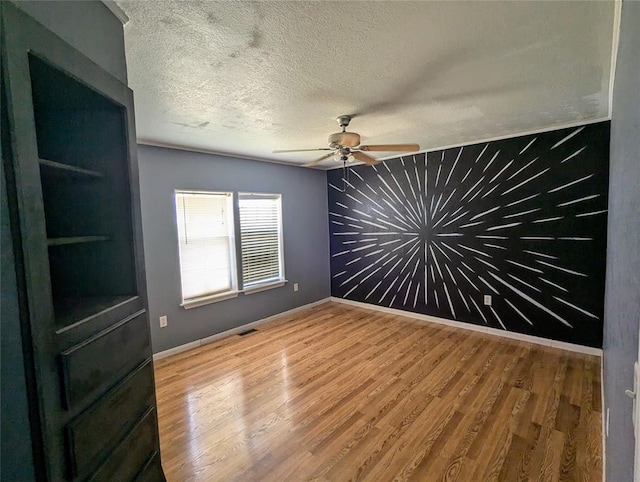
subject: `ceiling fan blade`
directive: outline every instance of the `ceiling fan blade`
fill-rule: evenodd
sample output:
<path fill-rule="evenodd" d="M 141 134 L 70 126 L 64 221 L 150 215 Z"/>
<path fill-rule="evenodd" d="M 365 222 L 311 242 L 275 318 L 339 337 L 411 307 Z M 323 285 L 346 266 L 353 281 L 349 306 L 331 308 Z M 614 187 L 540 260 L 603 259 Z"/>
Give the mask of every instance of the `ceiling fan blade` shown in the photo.
<path fill-rule="evenodd" d="M 390 145 L 368 145 L 360 146 L 358 149 L 362 151 L 416 151 L 420 150 L 419 144 L 394 144 Z"/>
<path fill-rule="evenodd" d="M 315 165 L 321 162 L 326 159 L 330 158 L 334 155 L 334 151 L 330 153 L 322 156 L 316 159 L 309 162 L 303 164 L 304 167 L 310 167 Z"/>
<path fill-rule="evenodd" d="M 334 150 L 330 148 L 314 148 L 312 149 L 299 149 L 279 150 L 273 150 L 272 153 L 281 153 L 298 152 L 317 151 L 330 150 Z"/>
<path fill-rule="evenodd" d="M 379 161 L 370 156 L 359 151 L 352 151 L 351 154 L 357 159 L 363 162 L 368 165 L 373 165 L 378 164 Z"/>

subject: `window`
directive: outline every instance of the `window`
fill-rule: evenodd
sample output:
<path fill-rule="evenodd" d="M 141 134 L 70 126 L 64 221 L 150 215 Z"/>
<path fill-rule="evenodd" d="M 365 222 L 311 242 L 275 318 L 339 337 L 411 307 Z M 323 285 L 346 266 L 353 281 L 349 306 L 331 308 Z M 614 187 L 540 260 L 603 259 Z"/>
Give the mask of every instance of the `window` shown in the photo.
<path fill-rule="evenodd" d="M 176 216 L 178 231 L 180 264 L 183 306 L 196 303 L 200 300 L 223 296 L 225 294 L 235 293 L 237 289 L 233 213 L 233 193 L 209 193 L 176 191 Z"/>
<path fill-rule="evenodd" d="M 239 193 L 239 215 L 243 289 L 250 290 L 259 286 L 273 283 L 284 282 L 284 268 L 282 242 L 281 204 L 281 195 Z"/>
<path fill-rule="evenodd" d="M 237 209 L 234 214 L 234 195 L 230 192 L 207 192 L 175 191 L 176 213 L 182 293 L 182 306 L 187 309 L 238 296 L 237 274 L 241 266 L 242 280 L 242 292 L 248 294 L 285 285 L 282 233 L 281 206 L 281 194 L 269 194 L 239 193 Z M 235 237 L 237 233 L 240 240 L 237 246 Z M 235 255 L 240 257 L 239 266 Z"/>

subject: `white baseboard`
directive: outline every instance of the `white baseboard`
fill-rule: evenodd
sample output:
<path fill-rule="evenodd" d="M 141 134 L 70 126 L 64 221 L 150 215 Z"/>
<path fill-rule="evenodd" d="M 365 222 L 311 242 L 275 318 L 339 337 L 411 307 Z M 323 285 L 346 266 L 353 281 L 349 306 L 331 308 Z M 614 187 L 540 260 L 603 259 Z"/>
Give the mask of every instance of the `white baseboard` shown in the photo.
<path fill-rule="evenodd" d="M 153 354 L 153 360 L 155 361 L 186 351 L 199 347 L 226 337 L 236 335 L 254 327 L 284 316 L 300 311 L 329 302 L 332 298 L 325 298 L 320 300 L 273 315 L 220 333 L 191 342 L 163 351 Z"/>
<path fill-rule="evenodd" d="M 192 342 L 191 342 L 157 353 L 152 356 L 154 361 L 164 358 L 186 351 L 199 347 L 201 344 L 201 340 L 197 340 Z"/>
<path fill-rule="evenodd" d="M 420 321 L 441 324 L 457 328 L 479 332 L 502 337 L 570 351 L 602 357 L 602 349 L 547 339 L 540 337 L 486 327 L 463 322 L 455 321 L 437 317 L 374 305 L 366 303 L 339 298 L 331 297 L 331 301 L 359 307 L 405 317 Z"/>
<path fill-rule="evenodd" d="M 404 317 L 419 321 L 440 324 L 462 329 L 479 332 L 502 337 L 570 351 L 602 357 L 602 349 L 547 339 L 535 336 L 506 331 L 437 317 L 390 308 L 334 297 L 323 299 L 283 312 L 207 337 L 160 352 L 153 354 L 153 360 L 159 360 L 216 341 L 223 338 L 237 334 L 280 317 L 332 301 L 333 302 L 345 304 Z M 604 383 L 601 377 L 602 399 L 604 412 Z"/>

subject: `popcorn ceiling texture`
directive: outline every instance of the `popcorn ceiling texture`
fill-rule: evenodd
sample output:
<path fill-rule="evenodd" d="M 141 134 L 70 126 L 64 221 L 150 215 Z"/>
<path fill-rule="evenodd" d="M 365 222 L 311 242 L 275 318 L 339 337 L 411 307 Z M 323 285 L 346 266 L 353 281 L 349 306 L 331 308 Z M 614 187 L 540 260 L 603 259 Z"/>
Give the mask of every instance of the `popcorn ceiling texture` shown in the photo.
<path fill-rule="evenodd" d="M 138 141 L 290 162 L 304 162 L 316 157 L 317 153 L 271 154 L 272 149 L 325 147 L 327 135 L 338 130 L 335 116 L 357 113 L 349 129 L 360 133 L 367 144 L 416 142 L 428 149 L 608 117 L 614 2 L 189 2 L 160 0 L 117 2 L 131 19 L 125 27 L 129 82 L 135 94 Z"/>

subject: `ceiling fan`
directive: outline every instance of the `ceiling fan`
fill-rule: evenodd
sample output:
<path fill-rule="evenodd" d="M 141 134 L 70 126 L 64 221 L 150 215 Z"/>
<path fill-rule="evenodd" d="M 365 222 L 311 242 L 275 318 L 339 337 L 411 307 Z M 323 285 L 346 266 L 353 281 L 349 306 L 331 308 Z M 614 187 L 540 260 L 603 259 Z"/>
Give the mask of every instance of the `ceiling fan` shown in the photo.
<path fill-rule="evenodd" d="M 312 161 L 308 162 L 302 165 L 309 167 L 317 164 L 333 156 L 345 164 L 354 158 L 368 165 L 374 165 L 378 163 L 376 159 L 366 154 L 366 152 L 379 151 L 418 151 L 421 147 L 417 144 L 397 144 L 375 145 L 360 145 L 360 134 L 353 132 L 345 131 L 353 117 L 349 115 L 341 115 L 336 119 L 342 131 L 330 135 L 328 139 L 329 147 L 324 148 L 310 149 L 275 150 L 274 153 L 302 152 L 309 151 L 330 151 L 330 152 Z"/>

